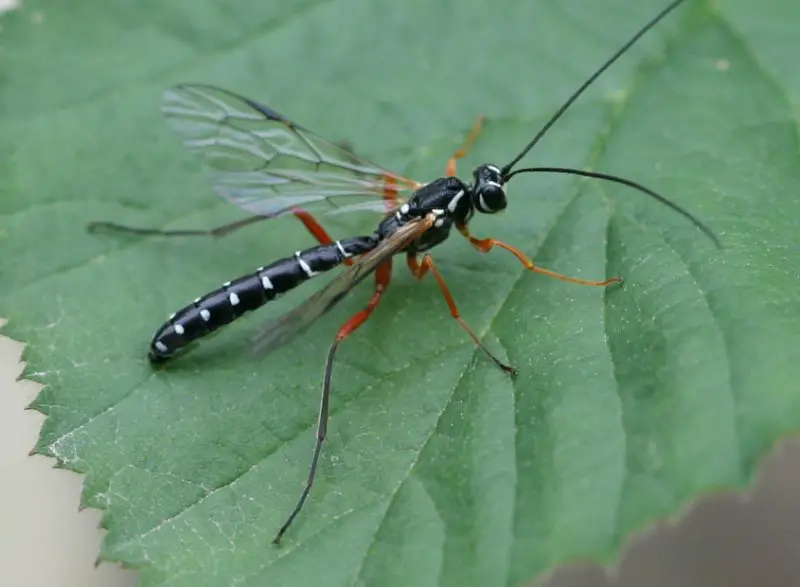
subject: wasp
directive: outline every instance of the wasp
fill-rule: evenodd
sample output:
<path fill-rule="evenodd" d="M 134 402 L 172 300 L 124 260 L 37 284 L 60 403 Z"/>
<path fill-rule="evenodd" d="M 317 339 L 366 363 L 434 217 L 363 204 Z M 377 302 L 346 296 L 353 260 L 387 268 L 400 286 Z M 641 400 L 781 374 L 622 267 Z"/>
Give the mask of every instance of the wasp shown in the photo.
<path fill-rule="evenodd" d="M 632 180 L 599 172 L 561 167 L 516 167 L 577 98 L 641 37 L 684 1 L 675 0 L 637 31 L 572 94 L 520 152 L 504 165 L 480 164 L 466 181 L 456 176 L 456 162 L 467 154 L 482 128 L 483 118 L 478 119 L 463 145 L 449 160 L 444 177 L 422 184 L 381 167 L 355 154 L 351 149 L 326 140 L 263 104 L 210 85 L 191 84 L 175 86 L 164 93 L 162 111 L 187 148 L 200 153 L 213 171 L 212 180 L 215 192 L 251 214 L 245 219 L 209 230 L 162 231 L 104 222 L 90 223 L 90 230 L 107 229 L 145 235 L 185 236 L 198 235 L 223 236 L 250 224 L 285 215 L 294 215 L 320 244 L 267 264 L 198 298 L 175 313 L 157 330 L 149 346 L 149 360 L 160 365 L 181 354 L 189 345 L 316 276 L 344 265 L 348 266 L 328 284 L 287 313 L 268 323 L 255 337 L 255 349 L 266 353 L 284 344 L 329 311 L 364 279 L 374 274 L 374 293 L 366 306 L 340 327 L 328 352 L 324 368 L 316 440 L 305 486 L 294 508 L 272 541 L 277 545 L 304 506 L 314 483 L 318 462 L 327 431 L 334 360 L 341 343 L 363 325 L 378 306 L 390 283 L 394 256 L 402 254 L 412 275 L 419 281 L 429 274 L 436 280 L 452 316 L 482 351 L 500 368 L 513 376 L 515 369 L 495 356 L 461 317 L 454 298 L 429 251 L 449 238 L 454 229 L 482 254 L 499 247 L 511 253 L 528 270 L 576 284 L 603 287 L 622 281 L 620 277 L 592 281 L 566 276 L 536 265 L 523 251 L 498 239 L 474 237 L 468 226 L 475 214 L 495 214 L 508 207 L 507 185 L 516 175 L 530 173 L 570 174 L 616 183 L 640 191 L 684 216 L 719 247 L 716 235 L 691 213 L 656 192 Z M 313 213 L 373 211 L 383 215 L 371 234 L 333 240 Z"/>

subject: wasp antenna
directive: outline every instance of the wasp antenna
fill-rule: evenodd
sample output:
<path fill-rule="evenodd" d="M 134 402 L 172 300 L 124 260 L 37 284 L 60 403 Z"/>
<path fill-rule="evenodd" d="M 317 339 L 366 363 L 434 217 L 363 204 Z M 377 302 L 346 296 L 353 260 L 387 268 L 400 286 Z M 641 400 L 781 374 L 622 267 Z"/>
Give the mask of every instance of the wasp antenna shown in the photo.
<path fill-rule="evenodd" d="M 575 175 L 603 180 L 627 186 L 646 194 L 677 212 L 689 220 L 707 236 L 719 250 L 723 248 L 718 238 L 711 229 L 687 210 L 658 193 L 637 182 L 621 177 L 603 173 L 570 168 L 552 167 L 533 167 L 515 170 L 509 174 L 508 179 L 519 173 L 557 173 Z"/>
<path fill-rule="evenodd" d="M 554 124 L 587 88 L 620 57 L 645 34 L 673 10 L 679 6 L 685 0 L 675 0 L 648 22 L 619 49 L 600 67 L 572 94 L 539 131 L 523 150 L 509 163 L 502 168 L 501 173 L 503 177 L 507 182 L 509 172 L 540 140 Z"/>

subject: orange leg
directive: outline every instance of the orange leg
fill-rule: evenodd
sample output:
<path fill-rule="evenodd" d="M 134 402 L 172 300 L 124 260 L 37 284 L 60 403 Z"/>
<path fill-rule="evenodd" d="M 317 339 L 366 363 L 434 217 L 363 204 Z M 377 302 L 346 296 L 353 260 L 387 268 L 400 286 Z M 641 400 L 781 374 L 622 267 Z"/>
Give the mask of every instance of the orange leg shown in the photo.
<path fill-rule="evenodd" d="M 417 258 L 415 253 L 407 253 L 407 263 L 410 270 L 416 279 L 420 280 L 426 275 L 428 271 L 431 271 L 439 286 L 450 310 L 451 315 L 468 334 L 477 346 L 485 352 L 488 357 L 504 371 L 512 375 L 516 375 L 516 370 L 511 366 L 504 363 L 492 354 L 483 344 L 479 338 L 461 317 L 453 297 L 443 278 L 436 267 L 431 256 L 426 253 L 422 258 L 421 263 Z"/>
<path fill-rule="evenodd" d="M 447 177 L 455 176 L 456 174 L 457 160 L 465 157 L 482 131 L 482 129 L 485 118 L 482 114 L 477 119 L 467 137 L 462 147 L 455 152 L 448 161 L 445 173 Z"/>
<path fill-rule="evenodd" d="M 341 342 L 361 326 L 370 316 L 377 306 L 390 281 L 392 265 L 390 258 L 376 270 L 375 291 L 366 308 L 353 316 L 341 327 L 336 336 L 335 344 Z"/>
<path fill-rule="evenodd" d="M 397 207 L 398 193 L 397 185 L 399 180 L 393 176 L 388 176 L 387 174 L 385 181 L 385 185 L 383 189 L 383 195 L 386 211 L 391 212 Z"/>
<path fill-rule="evenodd" d="M 622 283 L 622 278 L 618 276 L 601 281 L 596 281 L 570 277 L 536 265 L 522 252 L 518 249 L 504 242 L 489 238 L 483 239 L 478 239 L 471 235 L 466 225 L 459 225 L 458 229 L 479 252 L 486 253 L 496 246 L 502 248 L 512 253 L 528 270 L 543 274 L 563 281 L 590 286 L 599 286 L 604 287 L 614 283 Z"/>
<path fill-rule="evenodd" d="M 329 414 L 329 405 L 333 363 L 339 344 L 362 325 L 370 316 L 377 306 L 391 279 L 391 258 L 376 269 L 375 284 L 375 291 L 366 308 L 353 316 L 340 328 L 329 350 L 325 365 L 316 437 L 316 442 L 305 487 L 294 509 L 281 527 L 273 540 L 273 544 L 279 544 L 281 539 L 302 509 L 308 497 L 313 486 L 322 446 L 326 437 Z"/>

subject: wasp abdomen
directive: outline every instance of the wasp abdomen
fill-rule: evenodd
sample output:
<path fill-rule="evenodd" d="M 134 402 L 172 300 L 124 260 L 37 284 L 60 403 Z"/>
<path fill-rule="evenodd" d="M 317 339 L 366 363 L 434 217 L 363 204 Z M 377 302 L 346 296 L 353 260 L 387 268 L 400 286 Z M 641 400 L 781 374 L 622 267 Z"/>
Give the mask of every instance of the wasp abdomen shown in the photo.
<path fill-rule="evenodd" d="M 297 252 L 291 257 L 282 259 L 235 280 L 224 283 L 221 287 L 194 301 L 171 316 L 156 332 L 150 345 L 149 359 L 154 363 L 161 363 L 171 358 L 188 344 L 233 321 L 247 312 L 254 310 L 320 273 L 336 268 L 347 258 L 365 253 L 373 249 L 376 244 L 376 237 L 355 237 Z"/>

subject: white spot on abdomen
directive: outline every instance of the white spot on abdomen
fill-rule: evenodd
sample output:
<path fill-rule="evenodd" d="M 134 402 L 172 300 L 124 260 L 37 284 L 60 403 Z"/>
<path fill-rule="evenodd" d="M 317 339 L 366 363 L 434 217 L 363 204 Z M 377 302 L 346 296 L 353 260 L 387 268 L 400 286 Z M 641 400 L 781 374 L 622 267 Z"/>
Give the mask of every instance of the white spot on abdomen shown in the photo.
<path fill-rule="evenodd" d="M 314 277 L 317 273 L 313 271 L 305 260 L 301 256 L 301 252 L 296 252 L 295 257 L 299 264 L 301 268 L 306 274 L 309 277 Z"/>
<path fill-rule="evenodd" d="M 343 246 L 342 246 L 340 241 L 336 241 L 336 245 L 338 249 L 344 258 L 349 258 L 351 255 L 347 253 Z"/>
<path fill-rule="evenodd" d="M 238 295 L 237 294 L 232 292 L 229 296 L 229 300 L 231 305 L 234 306 L 238 305 L 240 303 L 240 299 Z"/>
<path fill-rule="evenodd" d="M 180 324 L 174 324 L 174 329 L 177 335 L 183 335 L 185 331 L 184 327 Z"/>

